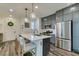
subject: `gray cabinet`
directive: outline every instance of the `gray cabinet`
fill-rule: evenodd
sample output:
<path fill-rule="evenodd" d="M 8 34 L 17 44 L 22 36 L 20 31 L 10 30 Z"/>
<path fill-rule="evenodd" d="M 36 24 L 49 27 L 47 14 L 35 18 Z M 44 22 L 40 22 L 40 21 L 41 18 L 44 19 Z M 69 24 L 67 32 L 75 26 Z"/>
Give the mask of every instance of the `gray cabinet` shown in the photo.
<path fill-rule="evenodd" d="M 46 26 L 52 25 L 52 21 L 50 17 L 48 18 L 46 18 L 42 19 L 42 27 L 43 29 L 48 28 Z M 49 28 L 51 28 L 50 26 Z"/>
<path fill-rule="evenodd" d="M 68 14 L 63 15 L 63 20 L 61 21 L 67 21 L 72 20 L 72 13 Z"/>
<path fill-rule="evenodd" d="M 47 20 L 49 20 L 47 18 L 43 18 L 41 21 L 42 26 L 41 24 L 42 29 L 44 29 L 46 24 L 47 24 Z"/>
<path fill-rule="evenodd" d="M 55 34 L 51 34 L 52 38 L 51 36 L 50 41 L 52 44 L 55 44 Z"/>
<path fill-rule="evenodd" d="M 43 56 L 47 56 L 50 50 L 50 46 L 49 41 L 50 43 L 50 38 L 46 38 L 48 39 L 43 39 Z"/>
<path fill-rule="evenodd" d="M 71 41 L 69 40 L 63 40 L 63 49 L 70 51 L 71 51 Z"/>
<path fill-rule="evenodd" d="M 56 12 L 56 16 L 60 16 L 63 15 L 63 10 L 60 10 Z"/>
<path fill-rule="evenodd" d="M 79 11 L 79 3 L 77 4 L 76 4 L 71 8 L 74 9 L 73 12 L 78 11 Z"/>
<path fill-rule="evenodd" d="M 71 21 L 67 21 L 69 22 L 65 22 L 65 32 L 64 35 L 65 33 L 65 38 L 71 40 Z"/>
<path fill-rule="evenodd" d="M 65 8 L 63 11 L 63 14 L 67 14 L 72 13 L 72 7 L 67 7 L 69 8 Z"/>
<path fill-rule="evenodd" d="M 79 52 L 79 12 L 77 12 L 73 14 L 73 50 L 77 52 Z"/>
<path fill-rule="evenodd" d="M 42 28 L 45 29 L 45 26 L 48 25 L 50 26 L 49 29 L 52 29 L 54 24 L 56 23 L 56 15 L 51 15 L 49 16 L 44 18 L 43 17 L 41 22 L 42 24 Z"/>
<path fill-rule="evenodd" d="M 62 21 L 63 15 L 63 10 L 60 10 L 56 12 L 56 23 L 58 23 Z"/>
<path fill-rule="evenodd" d="M 65 38 L 65 26 L 64 22 L 61 22 L 61 29 L 62 33 L 61 31 L 61 37 L 64 38 Z"/>
<path fill-rule="evenodd" d="M 63 16 L 61 14 L 60 16 L 56 16 L 56 23 L 62 22 L 62 20 Z"/>
<path fill-rule="evenodd" d="M 79 11 L 79 4 L 78 3 L 76 4 L 66 8 L 63 10 L 63 14 L 69 14 L 76 11 Z"/>
<path fill-rule="evenodd" d="M 75 12 L 74 14 L 73 12 L 73 20 L 74 22 L 76 18 L 77 21 L 79 18 L 79 12 Z"/>

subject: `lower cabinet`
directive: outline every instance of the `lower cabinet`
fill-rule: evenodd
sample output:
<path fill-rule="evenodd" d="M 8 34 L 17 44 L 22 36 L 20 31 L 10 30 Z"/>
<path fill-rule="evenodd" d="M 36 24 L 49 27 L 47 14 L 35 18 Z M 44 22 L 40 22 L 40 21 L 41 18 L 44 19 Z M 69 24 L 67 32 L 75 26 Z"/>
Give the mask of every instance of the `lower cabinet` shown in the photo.
<path fill-rule="evenodd" d="M 71 40 L 58 39 L 56 41 L 56 45 L 55 46 L 59 48 L 61 48 L 65 50 L 71 51 Z"/>
<path fill-rule="evenodd" d="M 71 51 L 71 41 L 69 40 L 63 40 L 63 49 L 70 51 Z"/>
<path fill-rule="evenodd" d="M 56 47 L 61 48 L 62 44 L 61 43 L 61 39 L 57 38 L 56 37 L 55 45 Z"/>
<path fill-rule="evenodd" d="M 50 38 L 46 38 L 48 39 L 43 39 L 43 56 L 47 56 L 50 50 Z"/>

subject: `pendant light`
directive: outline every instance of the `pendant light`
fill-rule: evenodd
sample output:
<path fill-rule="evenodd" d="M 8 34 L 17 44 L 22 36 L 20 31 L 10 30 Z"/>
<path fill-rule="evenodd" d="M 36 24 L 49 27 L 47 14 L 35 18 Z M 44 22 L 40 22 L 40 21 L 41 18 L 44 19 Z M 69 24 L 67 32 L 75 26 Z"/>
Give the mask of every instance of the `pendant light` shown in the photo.
<path fill-rule="evenodd" d="M 25 18 L 25 22 L 28 22 L 27 12 L 28 10 L 29 9 L 25 8 L 26 13 Z"/>
<path fill-rule="evenodd" d="M 32 12 L 30 16 L 33 20 L 34 18 L 35 20 L 36 16 L 34 12 L 34 4 L 32 2 Z"/>

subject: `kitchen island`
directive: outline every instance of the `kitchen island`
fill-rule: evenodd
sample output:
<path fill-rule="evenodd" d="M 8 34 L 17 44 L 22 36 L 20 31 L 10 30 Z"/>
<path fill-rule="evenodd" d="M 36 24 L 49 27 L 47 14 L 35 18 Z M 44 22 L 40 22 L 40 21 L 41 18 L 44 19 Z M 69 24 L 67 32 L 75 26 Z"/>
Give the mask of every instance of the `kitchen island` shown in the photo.
<path fill-rule="evenodd" d="M 28 34 L 20 34 L 21 36 L 29 40 L 35 44 L 36 48 L 36 56 L 46 56 L 48 53 L 50 49 L 50 44 L 49 46 L 50 38 L 51 36 L 42 35 L 38 35 Z M 27 49 L 29 49 L 28 47 Z M 31 44 L 31 46 L 32 46 L 32 45 Z"/>

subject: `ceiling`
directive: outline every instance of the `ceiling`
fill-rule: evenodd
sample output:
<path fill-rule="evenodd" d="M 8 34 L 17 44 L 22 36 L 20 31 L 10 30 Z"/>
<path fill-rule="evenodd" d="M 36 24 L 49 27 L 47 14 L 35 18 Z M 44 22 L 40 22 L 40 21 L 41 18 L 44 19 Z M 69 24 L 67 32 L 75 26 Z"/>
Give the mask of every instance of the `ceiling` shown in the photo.
<path fill-rule="evenodd" d="M 19 18 L 20 19 L 25 17 L 25 8 L 28 8 L 29 9 L 29 13 L 31 13 L 32 8 L 32 4 L 30 3 L 0 3 L 0 16 L 3 17 L 9 17 L 7 16 L 11 15 L 16 18 Z M 72 4 L 70 3 L 35 3 L 34 6 L 37 5 L 38 5 L 38 9 L 35 9 L 34 7 L 34 11 L 38 17 L 44 17 L 50 15 L 54 13 L 58 10 L 66 7 Z M 12 12 L 12 13 L 8 10 L 11 9 L 15 10 Z"/>

